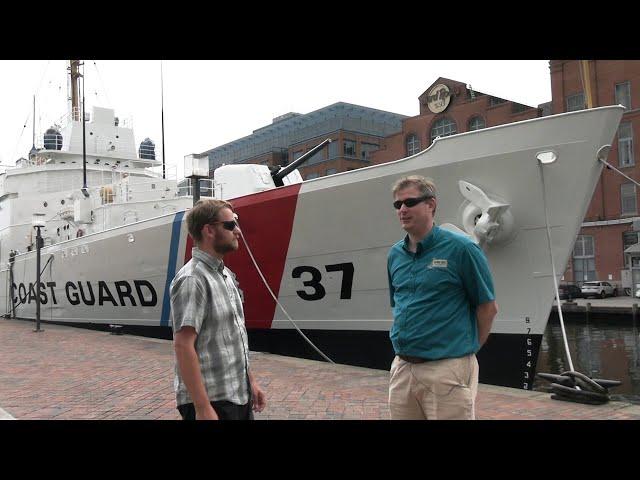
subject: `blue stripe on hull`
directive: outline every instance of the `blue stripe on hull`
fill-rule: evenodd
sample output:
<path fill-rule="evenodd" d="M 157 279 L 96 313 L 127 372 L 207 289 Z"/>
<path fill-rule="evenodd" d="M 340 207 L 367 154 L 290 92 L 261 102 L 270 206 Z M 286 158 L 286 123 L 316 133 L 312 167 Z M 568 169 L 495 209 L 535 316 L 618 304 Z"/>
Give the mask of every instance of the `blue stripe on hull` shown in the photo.
<path fill-rule="evenodd" d="M 168 264 L 166 281 L 164 290 L 162 312 L 160 326 L 169 326 L 170 301 L 169 292 L 170 285 L 175 275 L 176 263 L 178 252 L 178 247 L 180 239 L 180 233 L 183 217 L 185 212 L 181 211 L 176 214 L 173 222 Z"/>

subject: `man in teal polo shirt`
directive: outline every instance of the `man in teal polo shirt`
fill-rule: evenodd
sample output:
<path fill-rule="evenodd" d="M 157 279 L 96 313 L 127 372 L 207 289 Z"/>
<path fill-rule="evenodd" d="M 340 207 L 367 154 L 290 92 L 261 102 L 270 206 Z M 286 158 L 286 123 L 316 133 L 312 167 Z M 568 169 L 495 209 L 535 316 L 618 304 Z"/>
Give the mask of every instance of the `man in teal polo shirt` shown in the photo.
<path fill-rule="evenodd" d="M 391 366 L 389 394 L 391 419 L 475 419 L 475 401 L 478 384 L 478 365 L 475 354 L 488 338 L 493 320 L 497 312 L 492 277 L 486 257 L 480 247 L 469 238 L 433 225 L 437 203 L 435 185 L 422 176 L 409 176 L 397 181 L 393 188 L 394 204 L 402 227 L 407 233 L 405 238 L 391 247 L 388 257 L 388 269 L 390 296 L 394 319 L 390 337 L 396 356 Z"/>

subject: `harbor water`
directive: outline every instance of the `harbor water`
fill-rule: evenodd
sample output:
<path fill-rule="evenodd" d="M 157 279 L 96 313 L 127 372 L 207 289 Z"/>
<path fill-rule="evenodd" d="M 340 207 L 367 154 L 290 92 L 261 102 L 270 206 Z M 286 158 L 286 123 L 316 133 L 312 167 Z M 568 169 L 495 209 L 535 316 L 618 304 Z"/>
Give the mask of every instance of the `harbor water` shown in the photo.
<path fill-rule="evenodd" d="M 612 315 L 594 317 L 587 319 L 586 315 L 565 317 L 565 328 L 574 369 L 591 377 L 623 381 L 622 385 L 611 389 L 610 393 L 612 399 L 640 405 L 640 332 L 638 326 L 639 321 L 634 322 L 631 316 Z M 541 344 L 537 367 L 537 372 L 560 374 L 569 369 L 564 346 L 560 324 L 556 315 L 551 315 Z M 534 384 L 534 390 L 549 391 L 549 382 L 537 378 Z"/>

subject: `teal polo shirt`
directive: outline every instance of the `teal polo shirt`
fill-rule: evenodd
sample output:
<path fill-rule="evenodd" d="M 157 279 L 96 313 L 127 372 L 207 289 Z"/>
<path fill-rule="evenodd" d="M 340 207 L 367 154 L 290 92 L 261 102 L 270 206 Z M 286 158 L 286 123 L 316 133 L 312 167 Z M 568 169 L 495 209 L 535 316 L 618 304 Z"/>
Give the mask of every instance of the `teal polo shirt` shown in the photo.
<path fill-rule="evenodd" d="M 408 250 L 409 235 L 391 247 L 388 256 L 388 270 L 390 297 L 394 320 L 390 333 L 390 338 L 396 354 L 421 357 L 432 360 L 461 357 L 479 351 L 479 346 L 476 313 L 476 306 L 495 300 L 492 277 L 486 256 L 480 247 L 468 237 L 434 226 L 430 233 L 419 243 L 415 254 Z"/>

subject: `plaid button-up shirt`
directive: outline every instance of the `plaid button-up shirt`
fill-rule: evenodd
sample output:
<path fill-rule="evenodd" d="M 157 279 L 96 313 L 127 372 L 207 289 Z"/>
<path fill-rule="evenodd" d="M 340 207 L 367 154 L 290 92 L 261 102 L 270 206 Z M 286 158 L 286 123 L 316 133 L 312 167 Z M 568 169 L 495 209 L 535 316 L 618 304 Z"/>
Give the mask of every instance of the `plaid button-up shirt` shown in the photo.
<path fill-rule="evenodd" d="M 203 382 L 211 401 L 225 400 L 242 406 L 249 402 L 248 372 L 248 343 L 240 294 L 236 285 L 235 276 L 220 260 L 195 247 L 192 251 L 192 259 L 180 269 L 170 286 L 171 316 L 174 334 L 186 325 L 195 328 L 197 335 L 196 346 Z M 177 405 L 193 402 L 181 377 L 176 361 L 174 383 Z"/>

